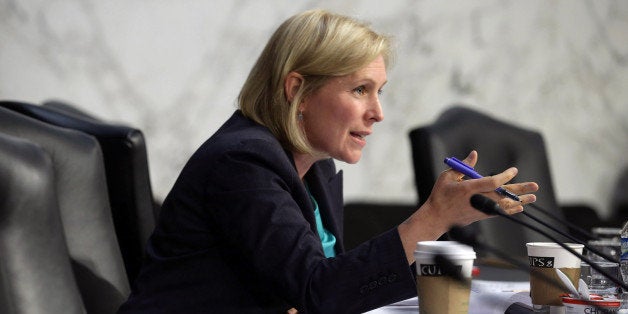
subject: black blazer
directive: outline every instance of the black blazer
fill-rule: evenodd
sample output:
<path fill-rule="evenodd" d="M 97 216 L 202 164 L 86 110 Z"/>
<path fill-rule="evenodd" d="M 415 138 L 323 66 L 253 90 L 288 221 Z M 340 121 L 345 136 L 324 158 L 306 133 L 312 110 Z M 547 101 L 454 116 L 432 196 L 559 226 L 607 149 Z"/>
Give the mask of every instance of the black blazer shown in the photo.
<path fill-rule="evenodd" d="M 348 252 L 343 252 L 342 239 L 342 173 L 337 173 L 332 159 L 316 162 L 306 175 L 305 180 L 319 206 L 325 227 L 337 237 L 336 258 L 325 258 L 316 226 L 312 203 L 294 165 L 291 153 L 285 151 L 268 129 L 246 118 L 238 111 L 191 157 L 164 202 L 157 226 L 147 245 L 147 257 L 129 300 L 120 308 L 120 313 L 284 313 L 293 306 L 301 313 L 359 313 L 416 295 L 414 277 L 407 263 L 398 232 L 394 229 Z"/>

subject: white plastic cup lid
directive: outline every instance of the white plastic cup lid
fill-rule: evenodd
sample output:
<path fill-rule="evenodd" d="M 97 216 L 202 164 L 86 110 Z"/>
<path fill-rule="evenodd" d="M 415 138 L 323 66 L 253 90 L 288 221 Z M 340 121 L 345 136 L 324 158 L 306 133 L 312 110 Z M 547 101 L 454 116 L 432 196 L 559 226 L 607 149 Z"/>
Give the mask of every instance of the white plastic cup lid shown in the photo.
<path fill-rule="evenodd" d="M 526 244 L 529 258 L 553 258 L 553 268 L 576 268 L 580 267 L 581 261 L 578 256 L 572 254 L 557 243 L 549 242 L 531 242 Z M 581 255 L 582 253 L 584 245 L 572 243 L 563 243 Z"/>
<path fill-rule="evenodd" d="M 444 255 L 453 260 L 460 259 L 476 259 L 476 254 L 472 247 L 455 241 L 419 241 L 414 252 L 415 259 L 421 259 L 430 258 L 437 254 Z"/>

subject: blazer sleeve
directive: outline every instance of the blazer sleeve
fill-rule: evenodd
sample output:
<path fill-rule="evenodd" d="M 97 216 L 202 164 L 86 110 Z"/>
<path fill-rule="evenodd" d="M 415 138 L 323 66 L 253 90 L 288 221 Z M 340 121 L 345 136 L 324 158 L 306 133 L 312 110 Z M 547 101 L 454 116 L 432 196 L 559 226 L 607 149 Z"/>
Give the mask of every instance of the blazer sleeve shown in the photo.
<path fill-rule="evenodd" d="M 206 203 L 213 208 L 207 209 L 216 226 L 229 242 L 250 263 L 252 275 L 267 283 L 269 289 L 292 304 L 302 313 L 356 313 L 363 312 L 416 295 L 414 277 L 408 265 L 399 236 L 395 228 L 349 251 L 332 258 L 325 258 L 319 238 L 308 221 L 313 221 L 312 206 L 291 162 L 283 150 L 258 139 L 238 143 L 235 148 L 213 159 L 211 177 L 220 179 L 208 183 L 205 189 Z"/>

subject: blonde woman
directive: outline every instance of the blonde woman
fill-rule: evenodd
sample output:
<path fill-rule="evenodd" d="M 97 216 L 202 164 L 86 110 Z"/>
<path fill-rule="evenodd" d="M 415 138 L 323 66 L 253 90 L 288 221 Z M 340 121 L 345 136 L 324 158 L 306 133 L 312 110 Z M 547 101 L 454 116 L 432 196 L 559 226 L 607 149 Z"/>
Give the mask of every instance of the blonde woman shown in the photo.
<path fill-rule="evenodd" d="M 415 281 L 410 266 L 413 262 L 412 252 L 417 241 L 437 239 L 453 225 L 465 225 L 487 217 L 470 207 L 469 196 L 482 192 L 496 200 L 510 213 L 522 211 L 522 204 L 534 201 L 535 182 L 505 185 L 510 191 L 521 195 L 522 203 L 499 197 L 491 191 L 511 180 L 516 174 L 514 167 L 494 176 L 461 182 L 462 174 L 447 170 L 439 178 L 428 201 L 401 225 L 349 251 L 344 250 L 342 240 L 343 213 L 342 174 L 337 172 L 332 159 L 353 163 L 358 162 L 374 125 L 385 119 L 379 96 L 387 81 L 386 71 L 392 56 L 390 39 L 373 31 L 365 24 L 348 17 L 319 10 L 312 10 L 295 15 L 283 23 L 272 36 L 246 81 L 239 96 L 239 109 L 189 160 L 164 203 L 158 225 L 148 244 L 147 257 L 129 300 L 121 308 L 120 313 L 293 313 L 360 313 L 416 295 Z M 464 162 L 474 166 L 478 154 L 472 151 Z"/>

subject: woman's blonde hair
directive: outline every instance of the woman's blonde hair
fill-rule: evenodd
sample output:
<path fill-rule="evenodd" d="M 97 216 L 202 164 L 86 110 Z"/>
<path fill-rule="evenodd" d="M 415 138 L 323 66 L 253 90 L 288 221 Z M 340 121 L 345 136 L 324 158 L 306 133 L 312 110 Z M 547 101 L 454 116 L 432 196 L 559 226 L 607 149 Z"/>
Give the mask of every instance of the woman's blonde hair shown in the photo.
<path fill-rule="evenodd" d="M 297 119 L 300 101 L 320 88 L 331 77 L 351 74 L 366 66 L 380 55 L 384 58 L 385 63 L 390 64 L 392 57 L 390 38 L 372 31 L 368 25 L 346 16 L 331 13 L 324 10 L 310 10 L 293 16 L 280 25 L 270 39 L 252 69 L 240 92 L 238 99 L 240 109 L 244 115 L 268 128 L 288 150 L 301 153 L 314 153 Z M 287 100 L 284 88 L 284 82 L 288 74 L 293 71 L 298 73 L 304 78 L 291 102 Z"/>

